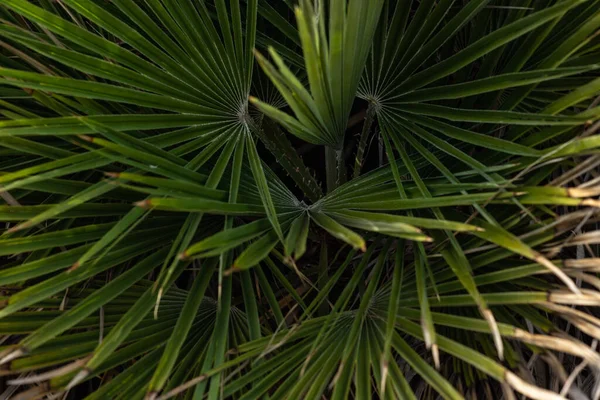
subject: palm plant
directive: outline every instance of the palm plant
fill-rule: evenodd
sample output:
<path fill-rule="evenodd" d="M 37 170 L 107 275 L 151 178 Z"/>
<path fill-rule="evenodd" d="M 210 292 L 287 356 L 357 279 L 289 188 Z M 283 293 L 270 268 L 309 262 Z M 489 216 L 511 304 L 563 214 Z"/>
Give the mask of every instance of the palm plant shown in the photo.
<path fill-rule="evenodd" d="M 594 310 L 600 303 L 599 260 L 595 257 L 600 187 L 598 183 L 600 110 L 600 0 L 328 0 L 144 0 L 3 0 L 0 6 L 0 184 L 1 256 L 0 362 L 7 384 L 4 398 L 183 399 L 514 398 L 514 392 L 535 399 L 596 398 L 600 358 L 595 349 L 600 329 Z"/>

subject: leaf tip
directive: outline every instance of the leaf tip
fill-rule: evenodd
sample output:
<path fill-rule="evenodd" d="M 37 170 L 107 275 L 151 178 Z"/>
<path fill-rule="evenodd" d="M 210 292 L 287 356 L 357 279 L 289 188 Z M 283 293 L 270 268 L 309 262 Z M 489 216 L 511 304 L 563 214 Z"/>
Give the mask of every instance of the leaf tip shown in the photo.
<path fill-rule="evenodd" d="M 11 351 L 0 359 L 0 365 L 2 365 L 12 361 L 13 360 L 20 357 L 25 354 L 25 352 L 22 348 L 18 348 L 12 351 Z"/>
<path fill-rule="evenodd" d="M 157 397 L 158 393 L 155 391 L 149 391 L 144 398 L 144 400 L 155 400 Z"/>
<path fill-rule="evenodd" d="M 88 135 L 78 135 L 79 138 L 85 141 L 89 142 L 93 142 L 94 140 L 94 138 L 92 136 Z"/>
<path fill-rule="evenodd" d="M 230 269 L 226 270 L 223 272 L 223 276 L 227 277 L 233 274 L 233 273 L 241 271 L 241 268 L 240 268 L 234 264 Z"/>
<path fill-rule="evenodd" d="M 67 272 L 71 272 L 77 269 L 81 266 L 81 263 L 78 261 L 74 263 L 67 271 Z"/>
<path fill-rule="evenodd" d="M 439 371 L 440 369 L 441 364 L 440 363 L 440 358 L 439 349 L 438 345 L 434 343 L 431 347 L 432 357 L 433 357 L 435 369 Z"/>
<path fill-rule="evenodd" d="M 117 172 L 104 172 L 104 175 L 110 178 L 114 178 L 116 179 L 120 177 L 121 173 Z"/>
<path fill-rule="evenodd" d="M 90 369 L 86 368 L 82 369 L 84 370 L 79 371 L 67 385 L 66 388 L 67 391 L 78 385 L 80 383 L 91 374 L 91 373 Z"/>
<path fill-rule="evenodd" d="M 587 206 L 596 208 L 600 208 L 600 202 L 599 200 L 591 199 L 584 199 L 581 201 L 581 205 L 583 206 Z"/>
<path fill-rule="evenodd" d="M 4 233 L 5 234 L 11 234 L 21 230 L 27 227 L 25 223 L 21 224 L 19 224 L 14 226 L 11 228 L 7 229 Z"/>
<path fill-rule="evenodd" d="M 134 206 L 148 209 L 152 206 L 151 200 L 145 199 L 146 200 L 139 201 L 134 203 Z"/>

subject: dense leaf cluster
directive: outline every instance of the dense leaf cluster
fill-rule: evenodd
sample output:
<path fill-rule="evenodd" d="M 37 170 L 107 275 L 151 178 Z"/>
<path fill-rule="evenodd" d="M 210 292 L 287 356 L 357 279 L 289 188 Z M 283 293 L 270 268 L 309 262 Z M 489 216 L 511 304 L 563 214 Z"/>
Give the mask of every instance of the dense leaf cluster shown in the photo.
<path fill-rule="evenodd" d="M 598 398 L 600 321 L 595 310 L 600 304 L 600 260 L 596 257 L 600 154 L 600 0 L 111 0 L 4 0 L 0 1 L 0 287 L 1 372 L 8 382 L 3 398 L 183 399 L 409 399 L 514 398 L 514 393 L 536 399 Z"/>

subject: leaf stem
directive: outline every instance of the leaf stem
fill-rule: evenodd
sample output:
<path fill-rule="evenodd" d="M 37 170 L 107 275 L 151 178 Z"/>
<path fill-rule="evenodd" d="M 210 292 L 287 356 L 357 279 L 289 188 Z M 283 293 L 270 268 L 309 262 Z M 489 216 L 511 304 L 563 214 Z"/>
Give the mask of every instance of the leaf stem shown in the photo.
<path fill-rule="evenodd" d="M 337 170 L 337 161 L 336 150 L 333 148 L 325 145 L 326 176 L 327 193 L 333 191 L 337 186 L 338 175 Z"/>
<path fill-rule="evenodd" d="M 364 156 L 365 151 L 370 131 L 374 121 L 375 112 L 375 108 L 370 101 L 367 110 L 365 120 L 361 133 L 357 150 L 355 161 L 353 174 L 353 178 L 357 178 L 360 174 L 363 162 Z"/>
<path fill-rule="evenodd" d="M 285 135 L 275 123 L 265 118 L 261 128 L 254 126 L 253 132 L 257 135 L 270 152 L 275 156 L 278 163 L 282 166 L 308 198 L 313 203 L 319 200 L 322 196 L 321 187 Z"/>
<path fill-rule="evenodd" d="M 327 283 L 328 279 L 328 252 L 327 245 L 326 236 L 323 236 L 321 243 L 319 266 L 318 286 L 319 290 L 323 290 Z M 326 316 L 329 312 L 327 299 L 325 298 L 321 304 L 318 312 L 319 316 Z"/>

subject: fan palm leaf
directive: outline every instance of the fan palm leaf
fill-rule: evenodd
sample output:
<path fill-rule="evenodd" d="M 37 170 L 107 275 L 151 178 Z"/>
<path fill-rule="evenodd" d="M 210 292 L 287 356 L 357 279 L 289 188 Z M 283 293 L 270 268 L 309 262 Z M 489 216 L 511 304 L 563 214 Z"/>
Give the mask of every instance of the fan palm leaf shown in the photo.
<path fill-rule="evenodd" d="M 0 6 L 0 185 L 0 220 L 6 224 L 0 237 L 1 335 L 0 363 L 9 382 L 6 397 L 37 398 L 60 395 L 92 399 L 184 399 L 463 398 L 514 396 L 513 391 L 533 399 L 597 398 L 600 358 L 593 347 L 600 336 L 597 244 L 598 202 L 600 60 L 598 0 L 526 1 L 455 0 L 195 1 L 4 0 Z M 556 369 L 556 384 L 545 381 L 540 364 Z"/>

